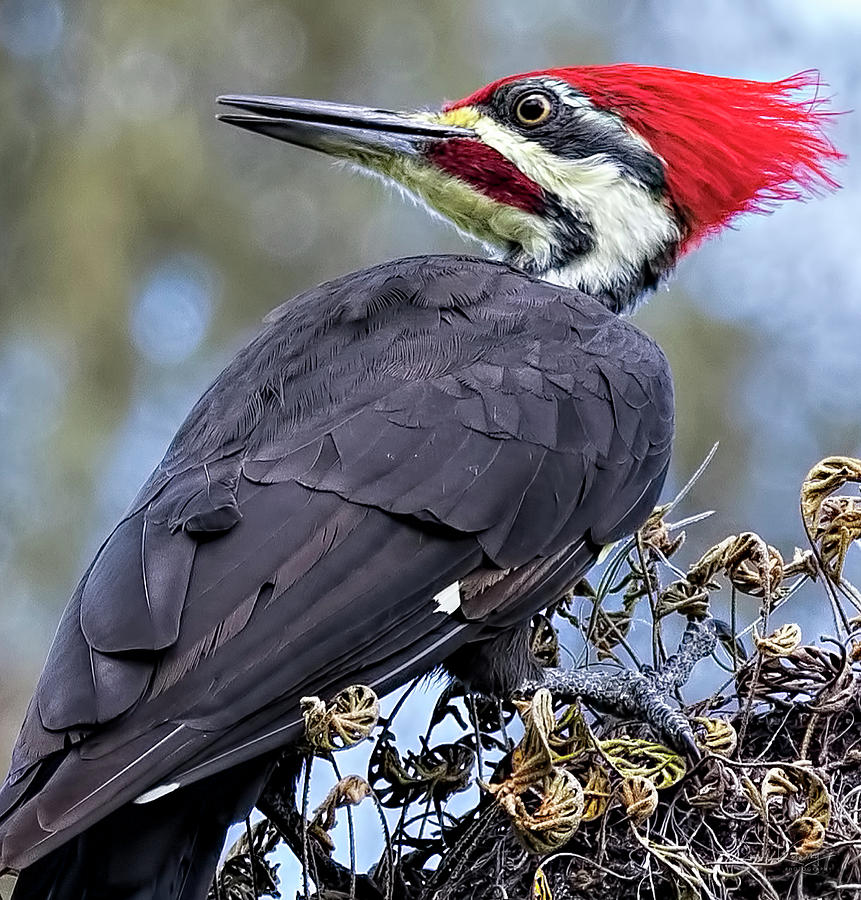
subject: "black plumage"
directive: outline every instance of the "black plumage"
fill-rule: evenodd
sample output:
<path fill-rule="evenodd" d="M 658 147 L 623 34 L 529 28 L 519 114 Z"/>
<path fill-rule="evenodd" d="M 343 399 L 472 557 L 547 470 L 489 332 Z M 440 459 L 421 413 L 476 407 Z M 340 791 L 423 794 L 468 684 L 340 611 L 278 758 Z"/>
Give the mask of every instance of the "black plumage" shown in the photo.
<path fill-rule="evenodd" d="M 817 181 L 834 187 L 826 165 L 842 157 L 821 132 L 825 110 L 791 93 L 811 83 L 804 75 L 767 85 L 643 66 L 556 69 L 501 79 L 439 112 L 406 113 L 294 98 L 228 95 L 218 101 L 239 110 L 220 118 L 244 129 L 332 155 L 396 183 L 522 268 L 460 256 L 409 258 L 343 277 L 282 305 L 194 407 L 159 466 L 100 550 L 65 611 L 0 791 L 0 864 L 22 869 L 14 900 L 203 900 L 228 823 L 255 802 L 274 756 L 301 733 L 300 698 L 363 682 L 382 694 L 411 677 L 443 666 L 474 690 L 502 694 L 519 686 L 577 693 L 645 718 L 670 740 L 695 749 L 691 727 L 662 695 L 714 646 L 710 621 L 688 629 L 669 676 L 622 672 L 613 679 L 535 667 L 525 635 L 531 614 L 551 604 L 593 564 L 603 546 L 636 530 L 652 510 L 667 472 L 674 403 L 667 362 L 653 342 L 615 313 L 629 310 L 700 240 L 765 201 L 798 196 Z M 547 282 L 584 286 L 593 296 Z"/>
<path fill-rule="evenodd" d="M 300 733 L 299 697 L 327 696 L 350 683 L 371 684 L 380 694 L 444 663 L 478 690 L 511 690 L 531 663 L 520 653 L 484 666 L 490 641 L 521 646 L 511 635 L 587 571 L 602 547 L 641 525 L 657 499 L 668 466 L 673 416 L 671 381 L 664 355 L 651 340 L 592 297 L 532 278 L 504 264 L 458 256 L 408 258 L 347 276 L 301 295 L 270 314 L 263 330 L 229 365 L 192 410 L 158 467 L 100 550 L 67 607 L 21 732 L 0 798 L 0 860 L 9 867 L 24 868 L 56 848 L 80 860 L 90 826 L 113 813 L 100 830 L 133 847 L 145 829 L 142 817 L 184 808 L 186 785 L 208 776 L 246 773 L 227 805 L 240 815 L 265 768 L 266 755 Z M 199 897 L 207 872 L 156 894 L 126 885 L 111 896 Z M 438 611 L 434 596 L 456 580 L 461 583 L 462 606 L 452 614 Z M 141 807 L 127 804 L 158 785 L 179 783 L 181 789 Z M 480 653 L 460 649 L 478 641 Z"/>

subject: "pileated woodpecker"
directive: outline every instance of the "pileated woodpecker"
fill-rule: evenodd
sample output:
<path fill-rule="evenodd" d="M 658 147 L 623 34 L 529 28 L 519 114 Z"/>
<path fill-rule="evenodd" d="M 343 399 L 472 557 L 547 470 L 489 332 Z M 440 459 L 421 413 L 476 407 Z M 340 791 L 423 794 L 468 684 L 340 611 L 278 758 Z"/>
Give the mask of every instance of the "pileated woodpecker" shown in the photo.
<path fill-rule="evenodd" d="M 383 692 L 442 665 L 476 691 L 503 693 L 541 677 L 524 637 L 528 620 L 583 576 L 606 545 L 638 529 L 653 508 L 667 472 L 673 428 L 673 388 L 665 357 L 654 343 L 621 316 L 657 285 L 683 253 L 745 212 L 834 183 L 826 168 L 841 156 L 823 133 L 823 106 L 796 93 L 812 83 L 808 74 L 766 84 L 635 65 L 555 69 L 504 78 L 437 112 L 401 113 L 278 97 L 227 96 L 220 102 L 244 111 L 221 119 L 253 131 L 330 154 L 395 183 L 492 249 L 501 261 L 465 256 L 422 256 L 390 262 L 314 288 L 278 308 L 196 404 L 159 465 L 102 546 L 66 608 L 20 734 L 0 797 L 0 862 L 21 872 L 16 899 L 204 898 L 229 821 L 245 815 L 261 789 L 272 755 L 303 731 L 299 700 L 361 682 Z"/>

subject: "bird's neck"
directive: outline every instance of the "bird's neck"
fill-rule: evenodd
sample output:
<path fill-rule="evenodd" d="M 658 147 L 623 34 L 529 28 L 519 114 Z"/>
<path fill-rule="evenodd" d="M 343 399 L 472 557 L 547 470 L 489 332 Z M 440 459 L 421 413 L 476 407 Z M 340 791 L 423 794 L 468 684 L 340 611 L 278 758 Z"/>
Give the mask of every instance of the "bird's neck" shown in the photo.
<path fill-rule="evenodd" d="M 505 256 L 506 261 L 547 282 L 573 288 L 596 298 L 616 314 L 630 313 L 659 285 L 661 281 L 673 268 L 678 258 L 678 243 L 674 242 L 662 248 L 651 256 L 638 261 L 633 260 L 624 265 L 608 266 L 601 265 L 600 261 L 585 255 L 555 267 L 543 267 L 527 254 L 523 254 L 520 248 L 514 249 Z"/>
<path fill-rule="evenodd" d="M 513 202 L 510 196 L 494 197 L 487 186 L 476 186 L 425 162 L 399 158 L 389 161 L 384 170 L 373 160 L 360 163 L 363 170 L 386 178 L 469 237 L 482 242 L 496 256 L 546 281 L 574 287 L 598 298 L 615 312 L 629 311 L 646 292 L 654 288 L 675 261 L 682 238 L 679 223 L 667 205 L 660 185 L 649 185 L 628 176 L 615 162 L 601 159 L 547 162 L 545 152 L 531 148 L 519 155 L 509 148 L 519 171 L 525 172 L 541 193 L 535 209 Z"/>
<path fill-rule="evenodd" d="M 578 289 L 597 298 L 616 313 L 630 312 L 675 265 L 683 237 L 676 219 L 660 198 L 638 185 L 619 180 L 600 185 L 600 189 L 591 190 L 588 180 L 583 180 L 564 196 L 558 196 L 546 220 L 547 226 L 542 241 L 533 241 L 529 247 L 511 245 L 506 254 L 506 260 L 546 281 Z"/>

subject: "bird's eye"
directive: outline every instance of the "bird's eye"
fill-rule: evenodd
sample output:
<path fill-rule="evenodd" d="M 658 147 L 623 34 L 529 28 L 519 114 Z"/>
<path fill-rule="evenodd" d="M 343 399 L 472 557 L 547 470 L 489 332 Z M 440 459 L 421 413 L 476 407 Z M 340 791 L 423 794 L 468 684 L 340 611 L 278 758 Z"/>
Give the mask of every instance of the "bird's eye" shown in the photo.
<path fill-rule="evenodd" d="M 547 94 L 540 92 L 533 92 L 523 96 L 515 102 L 514 113 L 519 124 L 525 127 L 533 127 L 540 124 L 549 118 L 553 110 L 551 101 Z"/>

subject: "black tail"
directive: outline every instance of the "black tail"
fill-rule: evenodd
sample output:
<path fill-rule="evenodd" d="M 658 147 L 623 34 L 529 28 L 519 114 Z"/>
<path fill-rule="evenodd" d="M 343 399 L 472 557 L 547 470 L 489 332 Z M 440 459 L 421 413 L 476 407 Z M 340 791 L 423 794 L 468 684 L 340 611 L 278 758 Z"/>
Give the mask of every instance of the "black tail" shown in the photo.
<path fill-rule="evenodd" d="M 258 760 L 225 772 L 146 804 L 124 806 L 75 838 L 22 871 L 15 886 L 11 900 L 205 900 L 229 826 L 248 815 L 262 788 L 269 766 Z"/>

